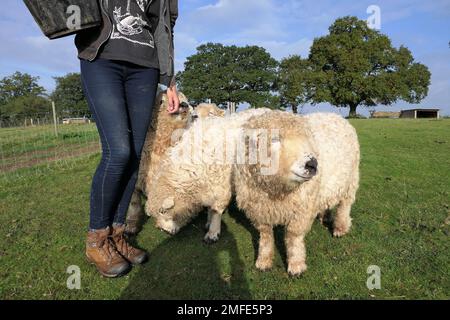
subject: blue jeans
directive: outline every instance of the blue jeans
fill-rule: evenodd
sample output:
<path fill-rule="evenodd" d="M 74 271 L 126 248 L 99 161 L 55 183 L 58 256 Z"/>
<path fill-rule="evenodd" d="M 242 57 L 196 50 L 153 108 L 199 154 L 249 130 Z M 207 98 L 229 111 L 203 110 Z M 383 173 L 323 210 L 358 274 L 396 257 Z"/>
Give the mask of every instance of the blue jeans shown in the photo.
<path fill-rule="evenodd" d="M 108 227 L 113 223 L 125 224 L 127 210 L 136 184 L 141 154 L 149 126 L 159 80 L 159 69 L 142 67 L 127 62 L 97 58 L 91 62 L 80 58 L 81 77 L 83 89 L 99 133 L 102 147 L 102 156 L 92 180 L 90 199 L 90 229 L 100 229 Z"/>

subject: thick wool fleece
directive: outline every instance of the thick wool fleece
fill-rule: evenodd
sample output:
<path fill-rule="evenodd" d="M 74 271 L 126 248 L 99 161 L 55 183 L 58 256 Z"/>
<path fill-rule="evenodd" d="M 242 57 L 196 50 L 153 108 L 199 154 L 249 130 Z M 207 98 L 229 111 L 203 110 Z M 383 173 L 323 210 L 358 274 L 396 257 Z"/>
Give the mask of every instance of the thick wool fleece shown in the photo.
<path fill-rule="evenodd" d="M 202 119 L 208 117 L 224 117 L 225 115 L 225 110 L 219 108 L 216 104 L 202 103 L 196 107 L 194 111 L 197 116 Z"/>
<path fill-rule="evenodd" d="M 250 128 L 281 128 L 285 136 L 289 137 L 289 133 L 301 135 L 302 139 L 308 139 L 311 146 L 311 151 L 318 160 L 318 174 L 310 180 L 296 186 L 287 181 L 284 172 L 288 171 L 289 162 L 280 161 L 280 168 L 279 173 L 273 176 L 262 176 L 250 166 L 236 166 L 235 190 L 237 203 L 260 232 L 260 240 L 259 255 L 255 266 L 264 270 L 272 266 L 273 253 L 274 249 L 272 228 L 276 225 L 286 225 L 286 239 L 288 262 L 288 270 L 290 274 L 297 275 L 306 270 L 304 238 L 309 231 L 315 218 L 327 210 L 337 206 L 338 208 L 334 224 L 334 236 L 341 236 L 348 232 L 351 224 L 350 213 L 351 206 L 354 202 L 359 180 L 359 163 L 360 155 L 358 139 L 354 128 L 343 118 L 334 114 L 319 113 L 301 117 L 290 115 L 280 112 L 276 112 L 250 119 L 246 126 Z M 282 150 L 286 148 L 282 133 Z M 303 132 L 297 130 L 303 127 Z"/>
<path fill-rule="evenodd" d="M 152 118 L 143 148 L 138 176 L 135 189 L 131 199 L 127 215 L 127 231 L 131 233 L 135 233 L 137 228 L 136 224 L 144 214 L 142 210 L 141 197 L 143 195 L 147 197 L 152 191 L 152 187 L 149 183 L 153 178 L 159 167 L 161 159 L 165 152 L 178 141 L 183 131 L 191 124 L 192 120 L 191 114 L 193 110 L 186 110 L 179 114 L 172 115 L 167 112 L 168 102 L 166 91 L 162 91 L 158 93 L 152 112 Z M 189 102 L 184 94 L 179 91 L 178 95 L 180 102 Z"/>
<path fill-rule="evenodd" d="M 206 206 L 209 210 L 210 216 L 214 214 L 218 215 L 215 220 L 211 221 L 210 232 L 206 235 L 205 240 L 212 241 L 217 240 L 220 229 L 220 216 L 228 205 L 232 194 L 232 161 L 228 162 L 226 153 L 236 149 L 236 141 L 240 134 L 242 125 L 252 116 L 264 114 L 269 109 L 253 109 L 223 118 L 216 117 L 197 120 L 184 134 L 180 141 L 173 147 L 169 149 L 158 171 L 159 175 L 155 176 L 151 184 L 159 186 L 152 194 L 152 201 L 147 202 L 145 208 L 146 213 L 155 217 L 157 226 L 171 233 L 175 233 Z"/>
<path fill-rule="evenodd" d="M 348 232 L 351 225 L 350 212 L 359 183 L 359 144 L 355 130 L 346 120 L 334 114 L 316 114 L 300 117 L 284 112 L 265 110 L 251 110 L 222 119 L 209 119 L 196 123 L 186 131 L 178 144 L 168 150 L 165 158 L 161 163 L 161 168 L 153 183 L 158 186 L 151 202 L 147 202 L 146 213 L 155 217 L 158 226 L 171 233 L 175 233 L 204 207 L 209 207 L 209 230 L 204 240 L 216 241 L 220 232 L 220 218 L 234 191 L 239 208 L 243 209 L 260 233 L 259 253 L 256 265 L 259 269 L 265 270 L 271 267 L 274 251 L 273 225 L 286 225 L 286 241 L 288 261 L 288 272 L 295 276 L 306 270 L 306 255 L 304 239 L 317 215 L 322 215 L 328 209 L 338 206 L 334 224 L 334 236 L 341 236 Z M 268 148 L 279 155 L 279 170 L 272 175 L 261 175 L 261 164 L 238 164 L 222 163 L 224 146 L 228 141 L 227 148 L 236 149 L 236 143 L 242 132 L 249 129 L 279 130 L 279 137 L 269 142 L 276 147 Z M 317 175 L 310 180 L 301 182 L 293 181 L 291 177 L 292 164 L 304 165 L 307 157 L 314 157 L 318 163 Z M 194 156 L 183 159 L 182 155 L 196 149 Z M 195 134 L 200 132 L 202 136 L 200 140 L 195 140 Z"/>

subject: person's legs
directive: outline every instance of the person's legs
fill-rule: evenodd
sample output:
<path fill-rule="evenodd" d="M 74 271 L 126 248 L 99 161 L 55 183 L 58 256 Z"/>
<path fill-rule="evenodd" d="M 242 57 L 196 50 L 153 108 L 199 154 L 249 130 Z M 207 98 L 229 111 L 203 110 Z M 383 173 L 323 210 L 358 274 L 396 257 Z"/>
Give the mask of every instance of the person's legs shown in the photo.
<path fill-rule="evenodd" d="M 123 65 L 109 60 L 97 59 L 92 62 L 81 60 L 81 73 L 83 89 L 100 135 L 102 147 L 102 158 L 93 177 L 90 198 L 90 229 L 102 229 L 111 225 L 118 201 L 122 195 L 124 176 L 131 158 L 131 151 L 132 147 L 130 143 L 131 137 L 126 101 L 124 81 L 125 70 Z"/>
<path fill-rule="evenodd" d="M 99 132 L 102 146 L 102 158 L 97 168 L 92 181 L 90 199 L 90 217 L 89 230 L 86 241 L 86 256 L 89 262 L 93 263 L 102 275 L 109 277 L 117 277 L 129 270 L 130 265 L 126 259 L 120 254 L 116 245 L 112 238 L 113 231 L 110 227 L 117 203 L 118 197 L 120 199 L 124 173 L 130 160 L 131 152 L 130 138 L 131 133 L 126 105 L 124 82 L 124 67 L 120 64 L 105 59 L 98 59 L 91 62 L 81 59 L 81 77 L 84 92 Z"/>
<path fill-rule="evenodd" d="M 123 177 L 120 194 L 121 196 L 114 218 L 112 237 L 116 247 L 120 254 L 133 264 L 140 264 L 147 260 L 147 256 L 146 252 L 131 245 L 125 232 L 125 226 L 126 216 L 133 192 L 134 192 L 138 174 L 142 150 L 150 123 L 154 103 L 159 79 L 159 70 L 151 68 L 144 68 L 127 63 L 123 63 L 125 67 L 125 93 L 127 105 L 128 119 L 130 120 L 131 134 L 130 144 L 131 148 L 131 158 L 126 171 Z"/>
<path fill-rule="evenodd" d="M 114 224 L 124 224 L 126 219 L 126 215 L 137 180 L 142 151 L 151 120 L 152 110 L 156 96 L 159 77 L 159 70 L 154 68 L 144 68 L 127 63 L 125 85 L 125 92 L 128 112 L 131 128 L 131 158 L 123 184 L 124 188 L 114 219 Z"/>

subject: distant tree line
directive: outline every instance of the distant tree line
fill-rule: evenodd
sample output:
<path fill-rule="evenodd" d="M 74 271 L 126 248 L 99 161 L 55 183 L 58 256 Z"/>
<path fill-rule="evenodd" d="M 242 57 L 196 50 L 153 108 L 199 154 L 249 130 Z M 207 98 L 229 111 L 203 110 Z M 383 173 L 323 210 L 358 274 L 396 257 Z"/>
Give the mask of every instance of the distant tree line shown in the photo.
<path fill-rule="evenodd" d="M 12 121 L 39 116 L 42 117 L 52 117 L 51 100 L 55 101 L 58 116 L 67 117 L 91 116 L 82 89 L 80 75 L 79 73 L 70 73 L 62 77 L 54 77 L 56 84 L 55 90 L 49 95 L 44 88 L 38 84 L 39 77 L 34 77 L 26 73 L 17 72 L 0 80 L 0 121 Z"/>
<path fill-rule="evenodd" d="M 238 103 L 247 103 L 254 107 L 264 107 L 284 109 L 291 108 L 295 114 L 306 103 L 312 104 L 329 103 L 334 106 L 349 108 L 349 116 L 355 117 L 358 106 L 372 107 L 379 104 L 390 105 L 401 99 L 409 103 L 418 103 L 427 96 L 431 75 L 426 65 L 415 62 L 411 52 L 405 47 L 395 48 L 388 37 L 368 27 L 366 22 L 355 17 L 345 17 L 336 20 L 329 29 L 329 34 L 315 39 L 307 59 L 295 54 L 278 62 L 263 48 L 254 46 L 240 47 L 210 43 L 197 47 L 197 53 L 187 59 L 184 71 L 178 73 L 177 77 L 179 85 L 187 96 L 197 102 L 210 98 L 222 105 L 229 101 Z"/>
<path fill-rule="evenodd" d="M 345 17 L 336 20 L 329 28 L 329 34 L 315 39 L 307 59 L 295 54 L 277 62 L 263 47 L 253 46 L 238 47 L 234 45 L 228 46 L 217 43 L 209 43 L 199 46 L 195 54 L 186 59 L 184 71 L 177 73 L 178 87 L 196 104 L 210 99 L 224 108 L 230 101 L 237 104 L 246 103 L 255 108 L 264 107 L 275 109 L 291 109 L 296 114 L 303 105 L 309 103 L 313 105 L 324 103 L 349 109 L 349 116 L 355 117 L 359 106 L 373 107 L 379 104 L 390 105 L 400 100 L 412 103 L 418 103 L 427 96 L 431 75 L 427 67 L 415 61 L 410 51 L 405 47 L 395 48 L 387 36 L 369 28 L 366 22 L 355 17 Z M 44 88 L 38 85 L 38 77 L 17 72 L 0 80 L 0 118 L 25 117 L 37 113 L 50 111 L 50 99 L 55 101 L 58 114 L 64 116 L 77 116 L 90 114 L 83 92 L 79 73 L 71 73 L 61 77 L 54 77 L 57 86 L 52 93 L 47 95 Z"/>

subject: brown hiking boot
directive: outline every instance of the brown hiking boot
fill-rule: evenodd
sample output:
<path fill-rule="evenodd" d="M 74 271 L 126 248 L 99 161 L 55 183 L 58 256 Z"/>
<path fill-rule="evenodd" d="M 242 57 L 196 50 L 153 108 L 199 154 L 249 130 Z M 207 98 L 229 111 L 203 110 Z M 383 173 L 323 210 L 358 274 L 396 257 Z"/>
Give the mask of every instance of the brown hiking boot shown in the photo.
<path fill-rule="evenodd" d="M 119 253 L 127 260 L 131 263 L 135 265 L 144 263 L 147 259 L 147 253 L 140 249 L 133 247 L 128 241 L 126 234 L 124 233 L 125 229 L 125 225 L 113 225 L 113 229 L 111 237 Z"/>
<path fill-rule="evenodd" d="M 113 242 L 110 237 L 111 229 L 107 228 L 88 232 L 86 243 L 86 256 L 89 262 L 95 265 L 98 270 L 103 276 L 110 277 L 116 277 L 125 274 L 130 268 L 129 264 L 117 251 Z"/>

